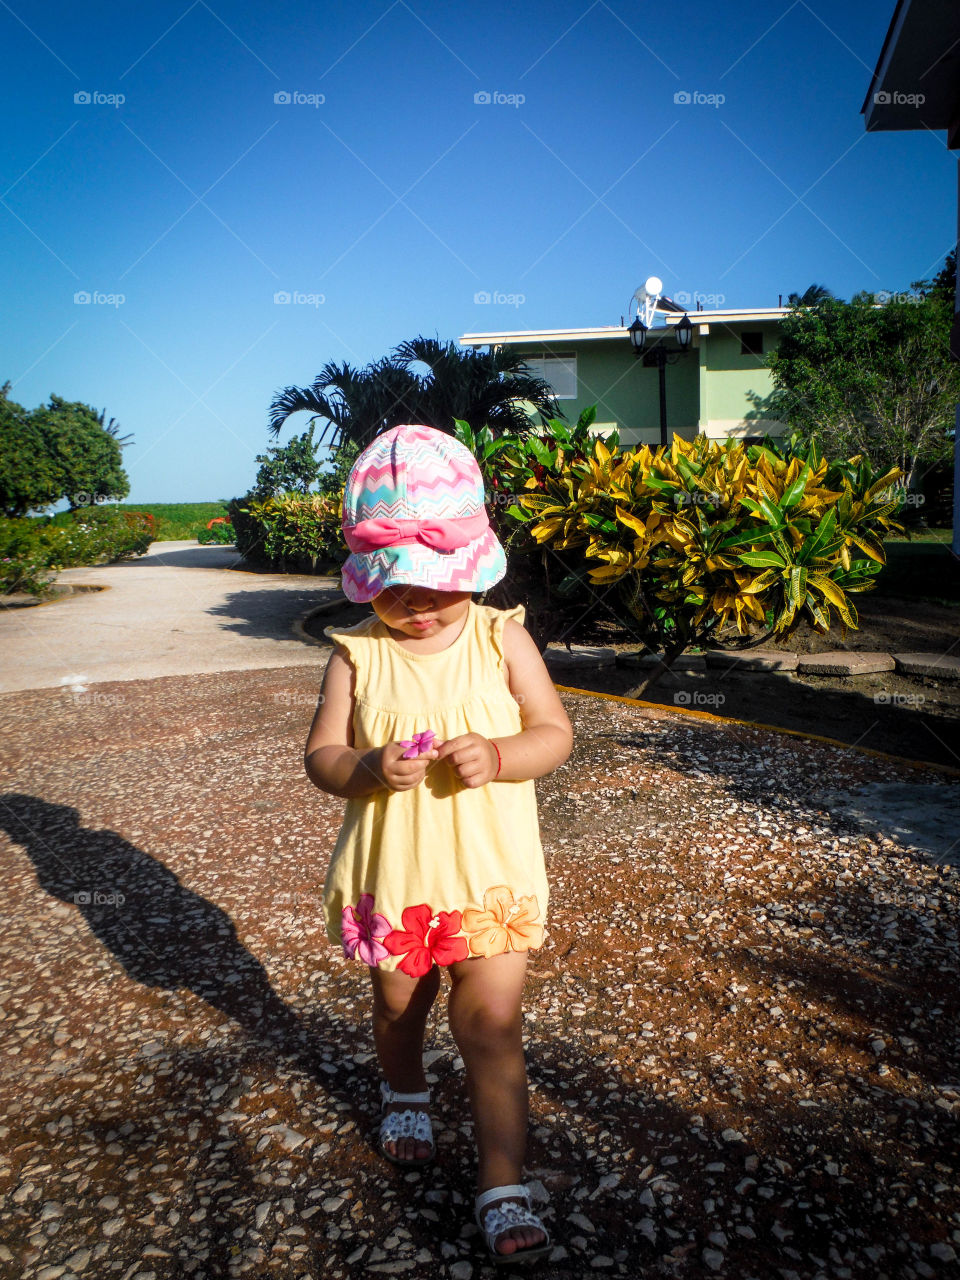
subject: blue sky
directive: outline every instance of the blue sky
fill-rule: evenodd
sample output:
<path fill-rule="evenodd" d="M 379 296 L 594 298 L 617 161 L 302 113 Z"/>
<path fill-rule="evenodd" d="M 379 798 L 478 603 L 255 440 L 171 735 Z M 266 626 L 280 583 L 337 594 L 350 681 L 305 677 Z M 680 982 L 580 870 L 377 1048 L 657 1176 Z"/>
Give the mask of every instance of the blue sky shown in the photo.
<path fill-rule="evenodd" d="M 134 501 L 200 501 L 245 493 L 267 443 L 267 410 L 277 389 L 309 383 L 328 360 L 365 364 L 416 334 L 455 338 L 468 331 L 617 324 L 638 284 L 655 272 L 669 294 L 700 294 L 725 306 L 770 305 L 815 281 L 846 297 L 860 289 L 897 291 L 937 270 L 955 238 L 957 164 L 940 133 L 866 134 L 860 111 L 894 6 L 893 0 L 756 0 L 655 5 L 639 0 L 562 0 L 455 6 L 435 0 L 364 0 L 266 5 L 237 0 L 35 5 L 0 0 L 0 38 L 6 54 L 0 169 L 0 244 L 4 265 L 0 381 L 13 381 L 13 399 L 32 407 L 54 393 L 107 410 L 135 440 L 124 455 Z M 284 439 L 307 424 L 292 418 Z"/>

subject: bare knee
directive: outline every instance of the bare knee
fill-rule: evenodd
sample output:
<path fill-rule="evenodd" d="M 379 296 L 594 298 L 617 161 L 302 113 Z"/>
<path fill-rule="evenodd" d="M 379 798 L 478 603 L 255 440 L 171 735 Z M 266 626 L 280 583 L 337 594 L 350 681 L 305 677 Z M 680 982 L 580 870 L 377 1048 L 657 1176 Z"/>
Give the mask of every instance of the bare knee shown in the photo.
<path fill-rule="evenodd" d="M 465 1010 L 451 1010 L 451 1030 L 461 1052 L 496 1056 L 515 1049 L 521 1042 L 521 1011 L 519 1005 L 492 1002 L 475 1004 Z"/>
<path fill-rule="evenodd" d="M 383 973 L 371 970 L 374 1016 L 388 1023 L 398 1022 L 407 1017 L 416 1018 L 425 1016 L 435 1000 L 439 986 L 439 971 L 435 968 L 422 979 L 411 979 L 401 972 Z"/>

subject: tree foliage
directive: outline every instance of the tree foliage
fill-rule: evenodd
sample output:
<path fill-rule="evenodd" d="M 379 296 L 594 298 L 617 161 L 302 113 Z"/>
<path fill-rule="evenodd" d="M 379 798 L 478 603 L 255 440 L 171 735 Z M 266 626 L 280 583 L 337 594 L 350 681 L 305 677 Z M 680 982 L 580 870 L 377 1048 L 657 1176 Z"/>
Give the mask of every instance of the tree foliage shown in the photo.
<path fill-rule="evenodd" d="M 960 368 L 950 358 L 949 342 L 953 305 L 949 262 L 933 281 L 916 283 L 909 293 L 858 294 L 849 302 L 827 296 L 808 306 L 799 303 L 782 322 L 779 346 L 768 359 L 776 387 L 768 410 L 790 426 L 807 443 L 818 440 L 827 456 L 867 455 L 878 469 L 900 468 L 908 490 L 919 481 L 919 473 L 951 457 L 955 406 L 960 396 Z"/>
<path fill-rule="evenodd" d="M 456 419 L 467 421 L 475 430 L 487 425 L 496 434 L 529 430 L 529 418 L 521 402 L 526 401 L 545 418 L 561 414 L 551 388 L 544 380 L 531 374 L 520 354 L 504 347 L 484 351 L 459 348 L 455 343 L 420 337 L 402 343 L 389 355 L 359 370 L 346 363 L 327 363 L 309 387 L 288 387 L 276 395 L 270 409 L 270 431 L 275 438 L 291 414 L 304 410 L 325 421 L 318 442 L 336 446 L 347 440 L 364 448 L 379 432 L 404 423 L 419 423 L 452 433 Z"/>
<path fill-rule="evenodd" d="M 9 398 L 10 382 L 0 387 L 0 511 L 9 516 L 21 516 L 31 510 L 48 506 L 60 498 L 60 487 L 55 462 L 46 449 L 43 435 L 27 409 Z"/>
<path fill-rule="evenodd" d="M 792 307 L 803 306 L 811 306 L 821 301 L 835 297 L 830 288 L 813 282 L 801 295 L 795 292 L 790 293 L 788 297 L 788 306 Z"/>
<path fill-rule="evenodd" d="M 282 446 L 268 446 L 267 453 L 256 456 L 256 462 L 260 464 L 253 491 L 258 497 L 269 497 L 282 493 L 296 493 L 305 494 L 311 491 L 322 473 L 322 464 L 317 457 L 314 439 L 315 424 L 311 423 L 309 429 Z"/>
<path fill-rule="evenodd" d="M 20 516 L 67 498 L 72 509 L 112 497 L 120 500 L 129 493 L 129 482 L 122 465 L 121 452 L 124 442 L 118 438 L 118 428 L 112 419 L 104 426 L 105 411 L 98 415 L 90 406 L 51 395 L 49 403 L 29 411 L 9 398 L 10 383 L 0 387 L 0 511 L 9 516 Z"/>

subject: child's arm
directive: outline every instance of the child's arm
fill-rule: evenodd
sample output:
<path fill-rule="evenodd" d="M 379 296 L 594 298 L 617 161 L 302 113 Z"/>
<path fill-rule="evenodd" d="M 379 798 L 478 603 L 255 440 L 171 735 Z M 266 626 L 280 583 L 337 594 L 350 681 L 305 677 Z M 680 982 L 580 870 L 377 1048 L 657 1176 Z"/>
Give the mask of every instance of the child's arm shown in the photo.
<path fill-rule="evenodd" d="M 329 660 L 322 686 L 320 701 L 306 743 L 304 761 L 308 777 L 319 789 L 344 798 L 363 797 L 385 788 L 398 791 L 411 789 L 422 781 L 427 767 L 439 755 L 435 749 L 412 759 L 403 759 L 404 747 L 397 742 L 363 752 L 353 748 L 354 672 L 348 661 L 336 649 Z"/>
<path fill-rule="evenodd" d="M 508 619 L 503 632 L 503 646 L 510 690 L 518 702 L 523 728 L 519 734 L 491 740 L 473 732 L 447 741 L 439 749 L 439 758 L 448 758 L 463 783 L 469 787 L 481 786 L 492 780 L 525 780 L 539 777 L 554 770 L 567 759 L 572 748 L 572 728 L 540 654 L 531 636 L 515 619 Z"/>

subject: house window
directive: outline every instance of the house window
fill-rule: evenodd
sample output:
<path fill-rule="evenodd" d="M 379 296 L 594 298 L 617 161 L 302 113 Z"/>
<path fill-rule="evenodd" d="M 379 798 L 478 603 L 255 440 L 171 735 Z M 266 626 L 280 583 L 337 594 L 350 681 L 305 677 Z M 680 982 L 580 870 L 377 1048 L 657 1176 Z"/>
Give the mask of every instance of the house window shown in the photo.
<path fill-rule="evenodd" d="M 747 332 L 745 330 L 741 335 L 741 355 L 750 355 L 763 356 L 763 335 L 762 331 Z"/>
<path fill-rule="evenodd" d="M 532 375 L 540 377 L 550 385 L 557 399 L 577 399 L 577 357 L 575 352 L 570 354 L 525 356 L 524 360 Z"/>

